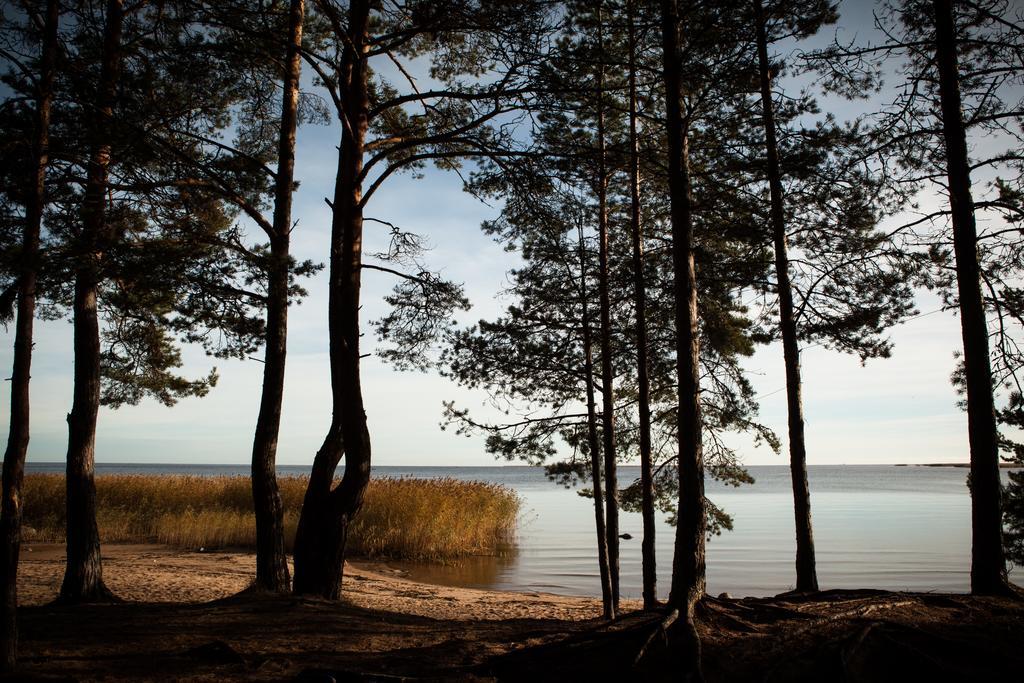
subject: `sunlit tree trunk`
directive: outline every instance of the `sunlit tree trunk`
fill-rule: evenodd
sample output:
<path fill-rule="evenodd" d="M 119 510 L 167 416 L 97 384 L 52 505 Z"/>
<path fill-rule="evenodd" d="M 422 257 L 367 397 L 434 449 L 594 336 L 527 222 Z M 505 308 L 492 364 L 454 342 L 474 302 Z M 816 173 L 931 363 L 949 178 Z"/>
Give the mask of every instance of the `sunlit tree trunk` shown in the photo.
<path fill-rule="evenodd" d="M 2 650 L 1 671 L 11 671 L 16 664 L 18 641 L 17 616 L 17 580 L 22 524 L 22 487 L 25 462 L 30 435 L 30 378 L 37 275 L 42 217 L 45 200 L 45 176 L 49 158 L 49 129 L 56 56 L 59 9 L 57 0 L 47 0 L 36 102 L 32 165 L 27 184 L 25 220 L 23 231 L 15 330 L 13 369 L 11 379 L 11 414 L 8 441 L 4 457 L 2 483 L 2 506 L 0 510 L 0 538 L 2 594 L 0 646 Z"/>
<path fill-rule="evenodd" d="M 112 599 L 103 581 L 96 513 L 95 466 L 95 437 L 100 398 L 100 344 L 97 302 L 101 276 L 100 265 L 110 237 L 106 219 L 106 202 L 113 130 L 113 109 L 120 77 L 122 53 L 121 40 L 124 8 L 122 0 L 111 0 L 107 3 L 99 87 L 96 100 L 96 114 L 82 210 L 82 225 L 77 256 L 73 310 L 74 350 L 74 393 L 72 410 L 68 416 L 69 438 L 67 461 L 67 551 L 66 568 L 59 599 L 69 603 Z"/>

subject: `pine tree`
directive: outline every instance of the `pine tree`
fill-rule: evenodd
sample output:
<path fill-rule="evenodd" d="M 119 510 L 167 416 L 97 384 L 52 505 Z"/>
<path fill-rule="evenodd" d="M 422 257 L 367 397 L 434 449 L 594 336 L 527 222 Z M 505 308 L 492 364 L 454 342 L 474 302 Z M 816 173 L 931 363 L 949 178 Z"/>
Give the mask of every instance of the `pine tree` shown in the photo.
<path fill-rule="evenodd" d="M 586 478 L 593 450 L 588 437 L 589 330 L 596 324 L 587 313 L 599 309 L 593 286 L 573 287 L 573 281 L 586 281 L 601 253 L 593 237 L 577 238 L 579 228 L 598 233 L 601 204 L 594 179 L 600 177 L 595 64 L 596 26 L 593 13 L 572 16 L 573 30 L 550 59 L 544 91 L 553 94 L 536 105 L 538 119 L 531 159 L 495 169 L 493 174 L 479 177 L 477 190 L 505 202 L 500 218 L 485 225 L 505 246 L 520 252 L 525 265 L 510 274 L 515 302 L 502 317 L 460 332 L 444 358 L 448 374 L 464 385 L 485 389 L 502 405 L 511 405 L 518 417 L 487 424 L 449 403 L 445 418 L 459 429 L 486 433 L 488 450 L 500 456 L 545 465 L 553 479 L 567 483 Z M 616 414 L 619 453 L 634 455 L 640 451 L 638 389 L 636 275 L 641 273 L 651 294 L 643 312 L 647 318 L 652 442 L 651 504 L 673 514 L 677 508 L 679 480 L 674 463 L 678 454 L 661 446 L 677 439 L 674 319 L 672 269 L 664 228 L 669 214 L 661 127 L 645 127 L 643 136 L 629 136 L 629 43 L 625 8 L 609 4 L 607 25 L 620 28 L 605 35 L 607 73 L 620 73 L 624 78 L 606 81 L 609 175 L 608 205 L 612 359 L 616 359 Z M 775 445 L 774 435 L 753 420 L 756 406 L 738 360 L 753 351 L 752 326 L 738 302 L 740 291 L 762 274 L 767 266 L 743 191 L 734 191 L 719 179 L 715 159 L 721 157 L 730 114 L 706 118 L 719 110 L 717 98 L 694 126 L 701 143 L 696 153 L 699 177 L 696 192 L 704 209 L 694 218 L 702 246 L 699 262 L 713 276 L 702 282 L 702 296 L 708 297 L 702 328 L 701 374 L 714 386 L 704 399 L 708 425 L 706 436 L 711 474 L 733 484 L 750 480 L 720 436 L 728 430 L 749 431 Z M 634 206 L 640 209 L 647 231 L 641 269 L 635 266 Z M 642 480 L 624 488 L 621 504 L 628 509 L 644 508 Z M 645 74 L 660 54 L 650 45 L 650 32 L 635 52 Z M 645 121 L 662 116 L 657 90 L 641 93 Z M 634 202 L 632 160 L 644 160 L 644 202 Z M 707 500 L 699 501 L 712 517 L 711 531 L 729 527 L 729 517 Z M 582 244 L 584 257 L 568 255 Z"/>
<path fill-rule="evenodd" d="M 332 100 L 342 130 L 332 212 L 332 227 L 329 270 L 329 323 L 333 420 L 315 457 L 296 536 L 294 592 L 336 598 L 339 594 L 349 526 L 360 507 L 370 474 L 371 446 L 363 404 L 360 369 L 360 291 L 363 270 L 373 269 L 399 276 L 402 280 L 389 300 L 394 310 L 377 323 L 377 331 L 393 345 L 379 353 L 400 367 L 421 365 L 433 339 L 446 330 L 453 309 L 468 306 L 460 288 L 428 272 L 413 274 L 363 261 L 364 207 L 391 174 L 433 163 L 442 168 L 456 168 L 463 160 L 503 155 L 515 146 L 510 125 L 489 125 L 515 113 L 526 90 L 523 79 L 546 25 L 544 7 L 464 2 L 416 4 L 409 13 L 393 13 L 359 0 L 346 3 L 316 1 L 316 31 L 324 31 L 325 48 L 304 57 Z M 372 59 L 398 63 L 418 57 L 428 58 L 437 89 L 421 89 L 404 65 L 398 68 L 405 83 L 394 84 L 373 74 Z M 418 241 L 395 229 L 394 252 L 385 255 L 396 262 L 409 258 L 405 247 Z M 334 471 L 344 457 L 345 469 L 340 484 L 334 485 Z M 488 73 L 482 65 L 493 65 L 497 78 L 472 81 Z"/>
<path fill-rule="evenodd" d="M 25 178 L 12 179 L 17 184 L 24 184 L 24 211 L 22 237 L 18 255 L 17 304 L 13 370 L 11 380 L 11 416 L 7 447 L 4 455 L 0 515 L 0 601 L 0 658 L 0 671 L 9 672 L 15 668 L 18 653 L 17 580 L 22 528 L 22 485 L 30 432 L 30 399 L 29 392 L 42 217 L 46 198 L 46 168 L 49 162 L 49 140 L 50 114 L 57 57 L 60 10 L 57 0 L 47 0 L 43 17 L 35 73 L 33 124 L 30 171 Z"/>
<path fill-rule="evenodd" d="M 1009 592 L 1001 535 L 1001 490 L 998 467 L 1001 438 L 997 430 L 997 417 L 1011 427 L 1021 358 L 1015 351 L 1020 330 L 1011 323 L 1019 298 L 1019 255 L 1022 243 L 1014 227 L 978 231 L 976 216 L 980 214 L 1011 224 L 1021 215 L 1018 190 L 1022 177 L 1019 167 L 1021 100 L 1016 88 L 1024 74 L 1020 67 L 1021 35 L 1020 20 L 1009 3 L 999 0 L 955 4 L 908 0 L 885 3 L 877 15 L 886 38 L 875 45 L 838 45 L 815 56 L 814 65 L 830 79 L 832 88 L 849 95 L 878 89 L 883 65 L 899 68 L 903 80 L 892 105 L 880 112 L 870 138 L 892 183 L 915 189 L 937 182 L 948 197 L 947 205 L 922 215 L 904 228 L 909 245 L 920 248 L 932 265 L 928 283 L 942 295 L 947 307 L 959 309 L 963 339 L 962 357 L 953 375 L 954 384 L 965 393 L 970 447 L 972 511 L 972 593 L 997 594 Z M 971 150 L 970 142 L 983 139 L 987 144 Z M 1002 409 L 997 409 L 996 393 L 1006 398 Z M 971 179 L 984 175 L 990 182 L 984 185 Z"/>
<path fill-rule="evenodd" d="M 230 123 L 229 110 L 243 98 L 243 88 L 234 78 L 230 63 L 195 22 L 191 7 L 171 2 L 132 6 L 127 14 L 118 2 L 109 2 L 100 13 L 92 6 L 76 7 L 59 59 L 60 68 L 54 91 L 44 243 L 40 290 L 53 314 L 71 308 L 75 324 L 75 400 L 69 420 L 68 518 L 68 562 L 60 599 L 69 602 L 111 598 L 103 583 L 95 516 L 94 443 L 99 405 L 123 406 L 151 396 L 169 406 L 182 396 L 203 396 L 216 381 L 216 373 L 193 381 L 176 374 L 182 357 L 175 341 L 196 342 L 219 356 L 248 356 L 263 333 L 262 323 L 250 314 L 259 294 L 245 289 L 255 264 L 232 248 L 240 232 L 232 224 L 235 211 L 216 179 L 233 176 L 233 192 L 257 196 L 266 190 L 257 177 L 223 159 L 216 138 Z M 23 79 L 12 75 L 10 82 L 16 93 L 26 89 Z"/>
<path fill-rule="evenodd" d="M 836 18 L 834 6 L 827 2 L 775 2 L 766 7 L 754 0 L 752 9 L 753 43 L 760 89 L 759 128 L 766 163 L 754 165 L 754 173 L 767 178 L 769 189 L 769 220 L 775 258 L 776 283 L 770 293 L 777 298 L 777 322 L 769 335 L 781 337 L 785 359 L 790 455 L 797 545 L 796 562 L 796 591 L 815 591 L 817 586 L 806 462 L 799 342 L 824 344 L 868 358 L 889 355 L 890 347 L 882 333 L 912 309 L 915 261 L 900 253 L 900 245 L 875 227 L 891 203 L 891 193 L 859 160 L 866 153 L 859 141 L 859 124 L 838 125 L 829 115 L 813 125 L 797 125 L 797 121 L 820 114 L 816 101 L 806 92 L 788 94 L 776 83 L 784 65 L 770 62 L 769 48 L 775 41 L 807 38 Z M 790 248 L 797 253 L 796 263 L 790 263 Z"/>

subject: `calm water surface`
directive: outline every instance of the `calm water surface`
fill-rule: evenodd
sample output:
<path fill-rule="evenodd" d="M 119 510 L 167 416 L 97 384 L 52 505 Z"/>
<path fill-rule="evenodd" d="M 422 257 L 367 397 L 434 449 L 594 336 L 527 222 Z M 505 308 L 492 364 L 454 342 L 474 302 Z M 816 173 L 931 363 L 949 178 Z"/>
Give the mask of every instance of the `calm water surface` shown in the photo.
<path fill-rule="evenodd" d="M 819 582 L 823 588 L 854 587 L 900 590 L 965 592 L 969 589 L 970 501 L 966 485 L 967 469 L 887 466 L 810 466 L 809 471 Z M 453 567 L 425 565 L 405 566 L 416 580 L 493 589 L 550 592 L 571 595 L 599 595 L 592 501 L 548 481 L 539 467 L 375 467 L 378 476 L 447 477 L 495 482 L 515 489 L 524 501 L 516 544 L 497 557 L 472 558 Z M 733 516 L 735 529 L 712 539 L 708 547 L 708 591 L 738 595 L 771 595 L 793 588 L 795 546 L 789 471 L 786 466 L 750 466 L 756 483 L 736 489 L 708 481 L 707 496 Z M 623 512 L 619 527 L 634 538 L 621 541 L 621 580 L 624 597 L 641 597 L 640 514 Z M 98 464 L 97 473 L 187 473 L 207 475 L 248 475 L 245 465 L 154 465 Z M 664 598 L 669 586 L 674 529 L 659 519 L 657 542 L 659 592 Z M 64 471 L 61 463 L 29 463 L 29 472 Z M 639 467 L 620 467 L 620 482 L 627 483 L 639 477 Z M 278 469 L 284 475 L 307 474 L 308 467 L 284 466 Z"/>

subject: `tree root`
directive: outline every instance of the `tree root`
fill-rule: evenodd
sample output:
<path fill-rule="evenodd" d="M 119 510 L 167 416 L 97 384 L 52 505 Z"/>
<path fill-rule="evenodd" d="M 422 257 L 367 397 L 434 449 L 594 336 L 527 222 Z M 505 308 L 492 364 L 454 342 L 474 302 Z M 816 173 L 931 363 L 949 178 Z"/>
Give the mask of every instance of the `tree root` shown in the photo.
<path fill-rule="evenodd" d="M 668 630 L 675 622 L 679 618 L 679 613 L 678 609 L 673 609 L 661 622 L 656 629 L 652 631 L 639 650 L 633 661 L 634 667 L 640 664 L 654 640 L 660 636 L 667 648 L 668 645 Z"/>

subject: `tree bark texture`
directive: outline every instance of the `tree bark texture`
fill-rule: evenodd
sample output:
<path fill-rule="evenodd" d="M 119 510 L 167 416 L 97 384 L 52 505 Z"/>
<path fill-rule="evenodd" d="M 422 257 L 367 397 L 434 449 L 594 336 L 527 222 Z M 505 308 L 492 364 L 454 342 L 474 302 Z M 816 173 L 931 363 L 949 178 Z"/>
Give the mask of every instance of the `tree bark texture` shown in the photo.
<path fill-rule="evenodd" d="M 614 405 L 614 385 L 612 361 L 609 283 L 608 224 L 607 194 L 609 178 L 605 137 L 604 83 L 604 61 L 598 66 L 597 88 L 598 166 L 597 189 L 598 200 L 599 264 L 598 282 L 600 315 L 600 336 L 602 391 L 602 433 L 605 473 L 605 496 L 609 565 L 613 602 L 617 613 L 619 605 L 619 522 Z M 599 14 L 599 52 L 603 53 L 603 20 Z"/>
<path fill-rule="evenodd" d="M 22 487 L 25 463 L 30 434 L 30 381 L 37 274 L 43 208 L 45 203 L 45 176 L 49 158 L 49 126 L 58 39 L 59 8 L 56 0 L 48 0 L 42 40 L 31 169 L 27 179 L 26 206 L 18 287 L 13 366 L 11 381 L 11 414 L 8 440 L 3 462 L 2 497 L 0 504 L 0 574 L 2 589 L 0 610 L 0 650 L 0 671 L 9 672 L 16 666 L 18 642 L 17 615 L 17 580 L 22 524 Z"/>
<path fill-rule="evenodd" d="M 692 622 L 693 608 L 705 591 L 705 538 L 707 522 L 704 501 L 704 482 L 701 413 L 699 399 L 699 350 L 697 293 L 693 246 L 693 229 L 691 207 L 691 186 L 688 157 L 688 122 L 683 110 L 684 98 L 679 41 L 679 18 L 677 0 L 662 0 L 662 25 L 664 58 L 663 75 L 666 88 L 666 109 L 674 278 L 678 398 L 678 450 L 680 487 L 670 603 Z"/>
<path fill-rule="evenodd" d="M 593 342 L 589 319 L 588 293 L 586 284 L 587 272 L 582 226 L 579 231 L 580 273 L 580 292 L 582 311 L 582 339 L 584 354 L 584 369 L 586 382 L 588 442 L 591 459 L 591 476 L 593 488 L 599 569 L 601 579 L 603 614 L 605 619 L 612 620 L 616 619 L 616 607 L 613 598 L 609 561 L 607 528 L 603 509 L 604 499 L 602 480 L 601 445 L 597 428 L 597 422 L 594 371 L 592 352 Z"/>
<path fill-rule="evenodd" d="M 301 47 L 305 5 L 304 0 L 290 0 L 289 32 L 284 71 L 282 110 L 279 135 L 278 164 L 275 182 L 275 199 L 270 248 L 270 270 L 268 280 L 266 344 L 262 393 L 253 446 L 251 478 L 256 524 L 256 577 L 254 586 L 257 591 L 287 592 L 291 586 L 284 539 L 283 507 L 276 476 L 276 457 L 283 399 L 286 361 L 291 211 L 294 177 L 299 81 L 301 73 Z"/>
<path fill-rule="evenodd" d="M 359 320 L 363 218 L 361 175 L 369 112 L 367 59 L 369 19 L 369 3 L 365 0 L 354 0 L 349 7 L 347 36 L 338 78 L 343 98 L 343 127 L 333 205 L 329 285 L 329 332 L 333 412 L 332 423 L 323 443 L 315 458 L 300 517 L 294 552 L 295 572 L 293 590 L 299 594 L 314 594 L 333 599 L 339 597 L 349 525 L 362 504 L 364 493 L 370 477 L 371 449 L 360 381 Z M 343 455 L 345 459 L 345 470 L 340 484 L 332 489 L 334 472 Z"/>
<path fill-rule="evenodd" d="M 1002 539 L 1001 491 L 997 432 L 988 341 L 988 330 L 981 288 L 976 229 L 965 128 L 963 120 L 955 29 L 951 0 L 934 0 L 936 39 L 936 60 L 938 64 L 942 127 L 946 151 L 947 177 L 954 236 L 954 248 L 966 379 L 972 510 L 972 539 L 971 590 L 977 596 L 1009 593 Z"/>
<path fill-rule="evenodd" d="M 695 608 L 705 591 L 705 564 L 706 520 L 699 384 L 699 345 L 696 276 L 693 249 L 693 232 L 688 155 L 688 121 L 683 109 L 684 99 L 679 32 L 680 26 L 678 0 L 661 0 L 661 25 L 663 44 L 663 77 L 666 95 L 666 116 L 675 308 L 678 415 L 677 420 L 679 495 L 672 578 L 669 605 L 679 610 L 685 618 L 677 621 L 675 630 L 681 662 L 680 679 L 702 682 L 701 644 L 695 625 Z"/>
<path fill-rule="evenodd" d="M 806 458 L 806 448 L 802 396 L 800 360 L 790 275 L 783 198 L 783 190 L 776 132 L 767 45 L 766 21 L 761 0 L 754 0 L 754 8 L 763 122 L 770 192 L 770 212 L 778 290 L 780 329 L 782 337 L 786 378 L 789 447 L 796 534 L 796 591 L 806 592 L 818 590 Z"/>
<path fill-rule="evenodd" d="M 103 582 L 99 538 L 96 516 L 96 494 L 94 478 L 95 440 L 100 397 L 100 342 L 97 303 L 101 274 L 101 262 L 110 237 L 106 219 L 106 201 L 113 129 L 113 109 L 116 98 L 122 59 L 121 39 L 124 9 L 122 0 L 108 0 L 106 11 L 100 78 L 96 102 L 96 116 L 82 209 L 82 223 L 73 308 L 74 354 L 74 385 L 72 410 L 68 416 L 69 436 L 66 483 L 67 489 L 67 560 L 59 600 L 68 603 L 108 600 L 113 597 Z"/>
<path fill-rule="evenodd" d="M 645 610 L 657 607 L 657 577 L 656 570 L 654 493 L 651 436 L 650 390 L 646 309 L 646 286 L 645 282 L 640 190 L 639 145 L 637 125 L 636 49 L 634 6 L 631 0 L 628 7 L 629 64 L 628 85 L 629 90 L 630 182 L 630 226 L 632 241 L 633 288 L 635 312 L 635 330 L 637 350 L 637 367 L 640 464 L 641 468 L 641 506 L 643 531 L 642 548 L 642 595 Z"/>

